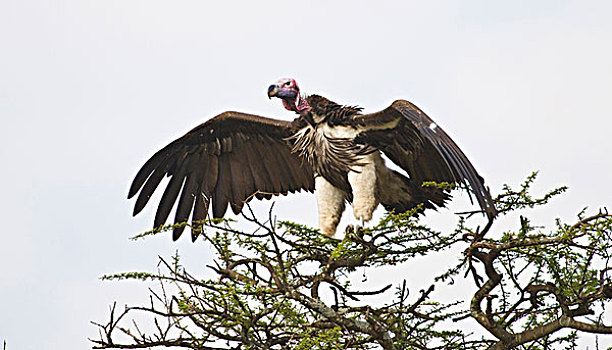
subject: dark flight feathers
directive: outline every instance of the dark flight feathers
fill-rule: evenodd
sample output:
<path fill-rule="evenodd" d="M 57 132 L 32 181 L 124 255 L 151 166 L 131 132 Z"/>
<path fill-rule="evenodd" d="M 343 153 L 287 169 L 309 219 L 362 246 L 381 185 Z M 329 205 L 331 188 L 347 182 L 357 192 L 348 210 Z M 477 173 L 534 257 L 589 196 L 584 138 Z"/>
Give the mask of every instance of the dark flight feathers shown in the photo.
<path fill-rule="evenodd" d="M 170 176 L 170 180 L 163 194 L 155 216 L 154 227 L 164 225 L 178 197 L 178 205 L 174 222 L 179 224 L 186 221 L 193 211 L 192 221 L 197 222 L 205 219 L 212 199 L 212 211 L 215 218 L 223 217 L 229 205 L 234 213 L 240 213 L 245 203 L 255 197 L 259 199 L 301 190 L 314 191 L 314 177 L 311 167 L 292 154 L 290 145 L 285 139 L 291 135 L 290 122 L 272 119 L 236 112 L 225 112 L 202 124 L 154 154 L 143 166 L 137 174 L 130 188 L 128 198 L 134 197 L 140 190 L 134 209 L 134 215 L 138 214 L 145 206 L 165 175 Z M 184 226 L 175 228 L 173 232 L 174 239 L 178 238 L 184 230 Z M 192 240 L 196 239 L 202 227 L 197 227 L 192 233 Z"/>
<path fill-rule="evenodd" d="M 484 186 L 484 182 L 465 155 L 450 137 L 430 118 L 416 106 L 406 100 L 397 100 L 391 106 L 380 112 L 364 115 L 358 115 L 353 118 L 355 123 L 366 129 L 356 138 L 356 142 L 368 144 L 379 149 L 393 162 L 399 166 L 409 174 L 412 181 L 419 183 L 427 181 L 455 183 L 468 190 L 468 193 L 474 194 L 479 205 L 489 218 L 493 218 L 497 213 L 489 192 Z"/>

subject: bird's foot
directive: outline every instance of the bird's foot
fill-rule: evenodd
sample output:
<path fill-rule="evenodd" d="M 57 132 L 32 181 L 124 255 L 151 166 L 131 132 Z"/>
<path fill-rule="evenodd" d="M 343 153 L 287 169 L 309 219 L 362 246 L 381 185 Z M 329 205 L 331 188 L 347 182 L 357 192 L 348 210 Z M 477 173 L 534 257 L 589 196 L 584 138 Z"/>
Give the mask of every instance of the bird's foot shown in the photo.
<path fill-rule="evenodd" d="M 364 226 L 360 225 L 356 225 L 354 229 L 354 232 L 355 236 L 360 237 L 358 238 L 363 238 L 364 235 L 366 231 L 365 232 Z"/>
<path fill-rule="evenodd" d="M 345 230 L 345 235 L 352 234 L 354 234 L 356 232 L 355 227 L 351 224 L 347 225 L 347 226 Z"/>

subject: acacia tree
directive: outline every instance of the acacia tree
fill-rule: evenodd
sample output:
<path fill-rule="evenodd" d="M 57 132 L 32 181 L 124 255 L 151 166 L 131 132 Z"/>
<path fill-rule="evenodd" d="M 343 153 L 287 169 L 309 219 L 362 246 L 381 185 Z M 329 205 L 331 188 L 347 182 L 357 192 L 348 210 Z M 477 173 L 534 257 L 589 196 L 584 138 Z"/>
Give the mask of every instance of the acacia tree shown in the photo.
<path fill-rule="evenodd" d="M 161 257 L 158 271 L 121 273 L 102 277 L 109 280 L 135 279 L 155 281 L 148 304 L 118 308 L 113 303 L 107 323 L 96 323 L 101 335 L 92 341 L 97 349 L 121 349 L 171 347 L 211 350 L 236 349 L 529 349 L 575 348 L 579 333 L 612 334 L 612 326 L 605 325 L 604 313 L 611 307 L 612 287 L 610 260 L 612 240 L 612 216 L 603 210 L 590 215 L 581 212 L 573 223 L 557 222 L 553 230 L 533 226 L 526 216 L 521 216 L 516 231 L 497 232 L 492 221 L 482 228 L 470 226 L 470 212 L 461 216 L 454 232 L 441 233 L 421 223 L 414 213 L 388 214 L 374 227 L 347 229 L 344 240 L 329 239 L 308 227 L 289 222 L 275 222 L 270 211 L 267 221 L 262 222 L 251 212 L 243 217 L 258 228 L 253 232 L 236 231 L 229 220 L 206 221 L 207 232 L 202 236 L 214 250 L 214 278 L 200 279 L 183 267 L 177 253 L 170 261 Z M 555 189 L 538 199 L 528 192 L 535 178 L 534 173 L 516 190 L 506 185 L 495 201 L 501 215 L 543 205 L 566 188 Z M 424 284 L 413 286 L 400 277 L 416 256 L 433 256 L 442 251 L 456 260 L 456 264 Z M 449 303 L 437 300 L 434 288 L 454 290 L 456 278 L 469 278 L 473 284 L 470 298 Z M 398 266 L 397 272 L 375 290 L 361 290 L 356 276 L 362 271 L 373 273 L 387 266 Z M 472 317 L 482 327 L 481 334 L 466 331 L 463 322 Z M 173 229 L 169 226 L 137 236 L 142 237 Z"/>

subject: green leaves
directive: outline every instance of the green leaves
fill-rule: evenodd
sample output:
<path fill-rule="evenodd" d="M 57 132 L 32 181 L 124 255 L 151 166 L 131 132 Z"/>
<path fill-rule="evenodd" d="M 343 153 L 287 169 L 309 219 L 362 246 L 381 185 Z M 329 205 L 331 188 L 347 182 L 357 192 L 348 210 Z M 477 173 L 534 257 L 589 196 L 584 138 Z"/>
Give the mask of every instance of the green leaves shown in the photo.
<path fill-rule="evenodd" d="M 206 232 L 201 236 L 214 253 L 213 278 L 197 278 L 183 266 L 178 252 L 168 261 L 160 257 L 157 272 L 128 272 L 102 276 L 103 280 L 125 280 L 154 281 L 157 287 L 150 287 L 150 300 L 141 306 L 128 306 L 121 312 L 112 307 L 109 322 L 99 325 L 100 339 L 92 340 L 97 348 L 125 348 L 178 347 L 212 350 L 229 349 L 275 350 L 286 349 L 360 349 L 476 349 L 524 347 L 532 350 L 575 346 L 577 337 L 584 331 L 612 334 L 612 328 L 600 323 L 612 297 L 612 217 L 605 211 L 588 214 L 583 209 L 572 223 L 557 220 L 550 230 L 533 223 L 529 209 L 548 204 L 550 199 L 566 190 L 562 186 L 537 197 L 529 193 L 538 173 L 532 173 L 516 190 L 506 184 L 496 200 L 499 212 L 505 215 L 517 213 L 512 228 L 497 228 L 494 222 L 483 224 L 469 215 L 458 216 L 456 229 L 451 232 L 440 232 L 422 223 L 416 215 L 419 208 L 405 213 L 388 213 L 372 227 L 348 227 L 342 240 L 325 237 L 316 229 L 288 221 L 275 222 L 270 215 L 264 223 L 253 215 L 244 215 L 244 221 L 254 226 L 252 231 L 239 230 L 230 220 L 205 220 Z M 422 262 L 445 258 L 451 266 L 428 278 L 414 272 Z M 468 318 L 476 319 L 486 337 L 474 337 L 461 322 Z M 468 298 L 443 302 L 439 295 L 466 295 L 466 282 L 472 283 Z M 142 238 L 174 229 L 171 224 L 135 237 Z M 141 332 L 142 313 L 149 318 L 151 332 Z M 374 287 L 366 280 L 373 275 L 378 282 Z M 426 184 L 437 187 L 449 184 Z"/>
<path fill-rule="evenodd" d="M 470 312 L 482 326 L 497 336 L 500 348 L 525 344 L 534 349 L 548 349 L 552 344 L 574 346 L 577 334 L 557 331 L 564 328 L 601 333 L 612 333 L 612 327 L 605 326 L 598 321 L 585 321 L 576 317 L 599 313 L 595 319 L 601 319 L 605 308 L 595 308 L 595 302 L 607 299 L 605 291 L 611 280 L 608 272 L 612 250 L 612 217 L 605 210 L 590 216 L 585 216 L 584 210 L 578 214 L 575 223 L 566 223 L 557 218 L 555 227 L 550 231 L 534 225 L 525 214 L 518 216 L 517 229 L 504 232 L 499 239 L 489 228 L 477 233 L 463 226 L 466 237 L 470 237 L 470 246 L 466 251 L 468 272 L 473 275 L 479 289 L 472 301 Z M 500 211 L 505 214 L 547 204 L 550 198 L 565 191 L 565 186 L 549 192 L 541 198 L 535 198 L 529 192 L 537 173 L 533 173 L 517 190 L 504 185 L 504 192 L 497 197 Z M 486 301 L 486 310 L 480 307 Z"/>
<path fill-rule="evenodd" d="M 540 198 L 534 198 L 530 193 L 530 189 L 538 174 L 538 172 L 532 172 L 520 186 L 520 188 L 515 190 L 508 185 L 503 185 L 502 193 L 495 198 L 496 207 L 499 214 L 505 214 L 509 212 L 526 208 L 534 208 L 534 207 L 547 204 L 553 197 L 563 193 L 568 189 L 565 185 L 550 191 Z"/>

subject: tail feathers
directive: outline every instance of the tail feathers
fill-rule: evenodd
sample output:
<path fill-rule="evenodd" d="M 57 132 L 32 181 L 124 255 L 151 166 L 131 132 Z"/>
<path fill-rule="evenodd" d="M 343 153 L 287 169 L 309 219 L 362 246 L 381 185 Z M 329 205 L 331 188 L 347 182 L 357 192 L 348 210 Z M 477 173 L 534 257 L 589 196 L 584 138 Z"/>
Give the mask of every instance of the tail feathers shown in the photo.
<path fill-rule="evenodd" d="M 425 187 L 416 183 L 400 173 L 393 171 L 394 180 L 391 185 L 387 184 L 383 185 L 387 188 L 381 190 L 381 203 L 386 210 L 401 213 L 408 211 L 420 205 L 422 206 L 418 212 L 421 213 L 426 209 L 436 209 L 440 207 L 444 207 L 446 203 L 451 197 L 448 191 L 438 188 L 429 186 Z"/>

